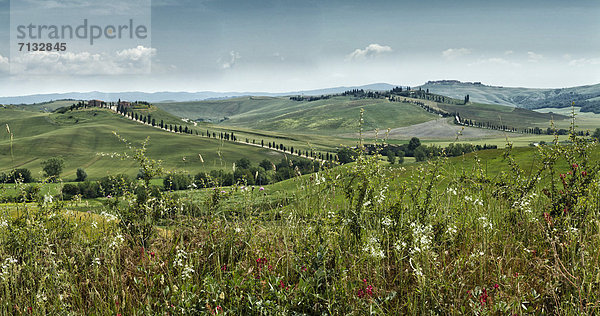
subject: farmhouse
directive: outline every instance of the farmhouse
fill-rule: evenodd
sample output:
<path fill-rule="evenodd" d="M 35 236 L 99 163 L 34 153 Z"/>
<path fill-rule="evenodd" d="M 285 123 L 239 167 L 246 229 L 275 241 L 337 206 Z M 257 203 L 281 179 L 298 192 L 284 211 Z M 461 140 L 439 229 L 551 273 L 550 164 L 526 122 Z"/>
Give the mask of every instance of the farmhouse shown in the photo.
<path fill-rule="evenodd" d="M 91 107 L 102 107 L 103 104 L 105 104 L 105 102 L 100 100 L 91 100 L 89 101 L 88 102 L 88 106 Z"/>

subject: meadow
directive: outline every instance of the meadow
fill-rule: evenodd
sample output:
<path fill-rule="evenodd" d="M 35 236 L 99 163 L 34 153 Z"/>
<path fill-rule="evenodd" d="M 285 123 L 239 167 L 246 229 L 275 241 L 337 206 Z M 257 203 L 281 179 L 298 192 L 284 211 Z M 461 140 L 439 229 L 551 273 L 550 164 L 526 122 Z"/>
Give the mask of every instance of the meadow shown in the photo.
<path fill-rule="evenodd" d="M 499 149 L 484 150 L 452 158 L 440 157 L 417 163 L 411 156 L 402 165 L 392 164 L 379 154 L 366 155 L 358 145 L 356 161 L 340 166 L 322 166 L 317 173 L 297 173 L 293 179 L 262 186 L 239 182 L 231 186 L 173 191 L 156 189 L 171 170 L 192 172 L 234 168 L 233 163 L 243 156 L 254 162 L 264 159 L 279 162 L 285 155 L 268 149 L 197 136 L 171 133 L 126 119 L 105 109 L 88 109 L 58 114 L 8 109 L 1 110 L 14 137 L 0 133 L 0 173 L 18 166 L 30 168 L 41 178 L 41 158 L 61 154 L 67 162 L 60 182 L 33 184 L 41 189 L 32 196 L 0 205 L 0 309 L 2 314 L 104 314 L 108 315 L 269 314 L 390 314 L 597 314 L 600 308 L 600 156 L 597 139 L 576 135 L 572 125 L 568 136 L 505 134 L 499 137 L 467 141 L 499 145 Z M 355 142 L 356 138 L 338 138 L 315 134 L 256 129 L 246 126 L 202 123 L 198 128 L 234 132 L 240 137 L 252 135 L 331 148 Z M 131 185 L 113 180 L 112 194 L 88 200 L 78 196 L 68 199 L 61 192 L 82 165 L 92 179 L 120 173 L 143 176 Z M 31 195 L 30 184 L 0 184 L 0 197 Z M 428 140 L 424 144 L 447 145 L 457 141 L 449 138 Z M 157 117 L 168 117 L 157 108 L 148 109 Z M 397 145 L 407 140 L 382 140 Z M 381 137 L 366 142 L 382 142 Z M 345 127 L 336 130 L 344 135 Z"/>
<path fill-rule="evenodd" d="M 472 314 L 595 314 L 600 306 L 600 186 L 597 143 L 572 135 L 568 144 L 555 143 L 539 147 L 484 151 L 454 158 L 442 158 L 405 167 L 391 166 L 376 156 L 359 155 L 357 162 L 263 187 L 240 184 L 231 187 L 192 190 L 175 193 L 150 191 L 151 180 L 164 170 L 143 148 L 133 145 L 129 156 L 149 177 L 137 183 L 137 190 L 92 202 L 79 200 L 63 201 L 60 196 L 40 195 L 35 203 L 14 203 L 1 206 L 0 235 L 1 242 L 0 305 L 3 314 L 325 314 Z"/>

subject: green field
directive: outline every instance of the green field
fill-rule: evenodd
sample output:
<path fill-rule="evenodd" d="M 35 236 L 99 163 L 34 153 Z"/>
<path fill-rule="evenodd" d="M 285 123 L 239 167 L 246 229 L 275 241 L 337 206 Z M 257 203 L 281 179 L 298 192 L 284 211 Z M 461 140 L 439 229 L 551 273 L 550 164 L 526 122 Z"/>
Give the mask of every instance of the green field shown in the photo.
<path fill-rule="evenodd" d="M 431 114 L 412 104 L 392 102 L 382 99 L 355 99 L 348 97 L 335 97 L 325 100 L 311 101 L 294 101 L 287 98 L 261 97 L 244 97 L 224 100 L 157 104 L 158 107 L 174 115 L 195 120 L 201 119 L 227 126 L 243 127 L 263 131 L 290 132 L 306 134 L 333 135 L 358 131 L 359 109 L 364 108 L 365 112 L 363 129 L 367 130 L 382 129 L 401 127 L 421 123 L 437 118 L 437 115 Z"/>
<path fill-rule="evenodd" d="M 529 128 L 536 126 L 543 126 L 550 127 L 550 120 L 559 121 L 563 121 L 568 120 L 568 116 L 556 114 L 541 113 L 524 109 L 498 105 L 475 103 L 470 103 L 466 105 L 452 105 L 439 103 L 438 106 L 442 109 L 452 113 L 457 111 L 462 118 L 484 123 L 489 122 L 495 125 L 504 125 L 518 129 Z"/>
<path fill-rule="evenodd" d="M 105 110 L 89 110 L 70 112 L 63 114 L 38 113 L 20 110 L 2 109 L 0 115 L 3 129 L 0 135 L 0 172 L 7 173 L 14 168 L 22 167 L 31 169 L 35 177 L 41 177 L 41 162 L 50 157 L 61 156 L 66 162 L 63 178 L 67 179 L 74 178 L 76 169 L 82 166 L 92 179 L 111 174 L 124 173 L 134 177 L 137 173 L 137 169 L 133 163 L 115 158 L 99 156 L 99 153 L 109 154 L 126 152 L 126 146 L 113 135 L 113 130 L 132 143 L 140 143 L 149 136 L 148 154 L 151 158 L 163 160 L 166 169 L 196 172 L 200 170 L 227 169 L 232 167 L 233 162 L 245 156 L 255 163 L 266 158 L 276 162 L 281 160 L 283 154 L 266 149 L 189 135 L 174 134 L 134 122 Z M 4 124 L 8 124 L 14 137 L 11 151 L 9 134 L 5 131 Z M 199 153 L 203 157 L 204 163 L 199 160 Z"/>

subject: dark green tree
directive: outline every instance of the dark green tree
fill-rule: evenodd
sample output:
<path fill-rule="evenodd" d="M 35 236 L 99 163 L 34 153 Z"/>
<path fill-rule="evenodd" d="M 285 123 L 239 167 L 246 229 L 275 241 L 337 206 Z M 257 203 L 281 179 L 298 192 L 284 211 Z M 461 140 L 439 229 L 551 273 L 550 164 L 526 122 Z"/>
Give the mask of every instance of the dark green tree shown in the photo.
<path fill-rule="evenodd" d="M 82 168 L 78 168 L 76 174 L 76 182 L 82 182 L 86 180 L 87 178 L 87 173 Z"/>
<path fill-rule="evenodd" d="M 344 164 L 349 163 L 355 161 L 357 154 L 355 151 L 350 148 L 346 147 L 340 149 L 337 154 L 338 160 L 340 163 Z"/>
<path fill-rule="evenodd" d="M 64 159 L 63 159 L 59 157 L 53 157 L 43 162 L 42 163 L 42 168 L 45 173 L 46 178 L 47 176 L 52 181 L 56 181 L 62 172 L 64 167 Z"/>
<path fill-rule="evenodd" d="M 387 156 L 388 160 L 392 165 L 395 164 L 396 160 L 396 156 L 394 152 L 390 150 L 390 151 L 387 152 Z"/>

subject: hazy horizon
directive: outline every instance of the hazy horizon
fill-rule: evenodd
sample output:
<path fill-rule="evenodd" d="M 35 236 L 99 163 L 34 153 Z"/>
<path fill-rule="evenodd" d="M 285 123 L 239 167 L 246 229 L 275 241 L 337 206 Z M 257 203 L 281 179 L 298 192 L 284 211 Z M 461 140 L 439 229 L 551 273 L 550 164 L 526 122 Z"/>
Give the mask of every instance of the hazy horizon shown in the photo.
<path fill-rule="evenodd" d="M 73 54 L 69 58 L 41 59 L 28 68 L 43 71 L 46 75 L 10 74 L 9 28 L 10 0 L 0 0 L 0 64 L 0 95 L 4 96 L 95 91 L 110 92 L 138 91 L 149 92 L 271 92 L 276 93 L 384 83 L 415 86 L 437 80 L 458 80 L 496 86 L 536 88 L 562 88 L 600 83 L 600 4 L 587 1 L 572 1 L 567 4 L 557 1 L 507 1 L 491 3 L 471 0 L 453 4 L 438 0 L 415 3 L 404 1 L 302 1 L 225 1 L 153 0 L 151 14 L 151 47 L 133 44 L 127 50 L 129 61 L 145 64 L 152 62 L 152 73 L 128 75 L 127 68 L 114 70 L 120 75 L 93 75 L 113 66 L 114 59 L 122 57 L 124 50 L 107 53 L 100 62 L 91 54 Z M 67 7 L 86 12 L 92 4 L 84 0 L 20 0 L 25 7 Z M 86 75 L 73 75 L 75 71 Z"/>

